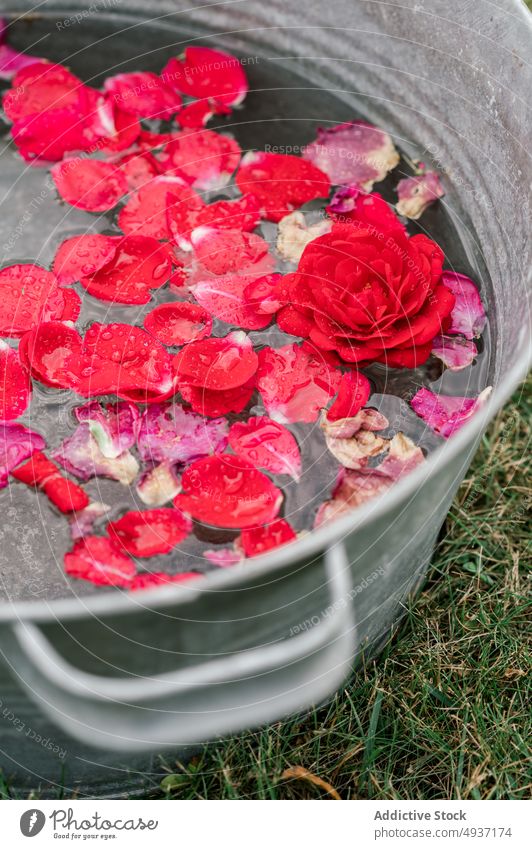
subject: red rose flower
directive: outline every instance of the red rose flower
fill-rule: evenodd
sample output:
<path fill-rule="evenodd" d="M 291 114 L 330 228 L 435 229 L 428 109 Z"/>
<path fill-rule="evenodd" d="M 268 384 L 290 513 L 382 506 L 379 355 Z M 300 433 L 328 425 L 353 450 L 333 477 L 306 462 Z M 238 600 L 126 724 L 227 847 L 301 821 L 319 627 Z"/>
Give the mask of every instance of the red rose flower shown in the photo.
<path fill-rule="evenodd" d="M 314 240 L 307 245 L 300 260 L 297 272 L 285 276 L 279 285 L 279 298 L 284 305 L 278 315 L 278 325 L 287 332 L 306 337 L 321 350 L 335 352 L 346 362 L 382 362 L 392 367 L 416 367 L 430 356 L 432 340 L 447 327 L 456 298 L 442 283 L 443 252 L 435 242 L 423 235 L 409 236 L 400 228 L 383 226 L 382 230 L 361 220 L 344 224 L 335 223 L 329 233 Z"/>

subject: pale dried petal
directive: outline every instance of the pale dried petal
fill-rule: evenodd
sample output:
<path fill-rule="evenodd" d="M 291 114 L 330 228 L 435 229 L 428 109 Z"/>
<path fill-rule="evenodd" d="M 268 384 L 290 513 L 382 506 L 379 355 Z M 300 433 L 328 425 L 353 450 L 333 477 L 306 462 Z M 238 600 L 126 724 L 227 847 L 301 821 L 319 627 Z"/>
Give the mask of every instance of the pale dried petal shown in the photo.
<path fill-rule="evenodd" d="M 439 174 L 434 171 L 427 171 L 419 175 L 401 179 L 396 187 L 399 200 L 396 206 L 396 211 L 400 214 L 414 220 L 418 220 L 427 207 L 445 194 L 440 182 Z"/>
<path fill-rule="evenodd" d="M 374 457 L 388 450 L 389 444 L 389 440 L 377 436 L 370 431 L 364 430 L 360 430 L 349 439 L 325 436 L 327 448 L 333 455 L 345 468 L 352 469 L 360 469 L 367 465 L 369 458 Z"/>
<path fill-rule="evenodd" d="M 458 371 L 471 365 L 477 355 L 477 349 L 475 343 L 461 336 L 453 336 L 439 335 L 433 341 L 431 354 L 441 360 L 450 371 Z"/>
<path fill-rule="evenodd" d="M 181 490 L 181 485 L 180 478 L 175 471 L 172 465 L 168 463 L 162 462 L 143 473 L 136 487 L 137 494 L 144 503 L 151 507 L 159 507 L 164 505 L 171 501 Z"/>
<path fill-rule="evenodd" d="M 338 439 L 348 439 L 356 434 L 361 430 L 372 431 L 378 431 L 387 428 L 389 425 L 388 419 L 381 413 L 375 409 L 371 408 L 362 408 L 355 416 L 331 421 L 328 418 L 326 410 L 323 414 L 320 425 L 324 432 L 326 437 Z"/>
<path fill-rule="evenodd" d="M 281 219 L 278 225 L 278 232 L 276 248 L 283 259 L 297 264 L 307 244 L 316 238 L 330 231 L 332 224 L 331 219 L 323 219 L 313 224 L 308 224 L 303 213 L 299 211 L 295 211 Z"/>

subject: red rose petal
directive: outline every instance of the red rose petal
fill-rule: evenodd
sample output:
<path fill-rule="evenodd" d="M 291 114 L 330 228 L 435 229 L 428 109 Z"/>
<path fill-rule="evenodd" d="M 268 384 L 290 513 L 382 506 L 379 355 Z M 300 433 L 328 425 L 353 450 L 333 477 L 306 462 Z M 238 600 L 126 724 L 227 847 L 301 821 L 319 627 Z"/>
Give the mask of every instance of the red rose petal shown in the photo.
<path fill-rule="evenodd" d="M 31 486 L 41 487 L 46 481 L 60 472 L 58 468 L 53 461 L 48 458 L 42 451 L 38 450 L 33 453 L 30 459 L 19 466 L 12 472 L 12 476 L 19 481 Z"/>
<path fill-rule="evenodd" d="M 222 454 L 202 459 L 191 464 L 183 475 L 182 482 L 183 492 L 174 499 L 175 506 L 190 514 L 193 518 L 201 522 L 218 527 L 231 528 L 248 528 L 271 521 L 277 516 L 283 500 L 282 493 L 267 477 L 241 458 L 226 454 Z"/>
<path fill-rule="evenodd" d="M 108 585 L 122 587 L 130 587 L 136 573 L 136 567 L 132 560 L 116 547 L 114 543 L 106 537 L 86 536 L 75 543 L 72 551 L 66 553 L 64 557 L 65 573 L 71 577 L 87 580 L 97 585 Z"/>
<path fill-rule="evenodd" d="M 273 273 L 253 279 L 245 288 L 243 293 L 245 302 L 258 313 L 271 316 L 279 310 L 281 303 L 277 296 L 277 285 L 281 277 L 279 273 Z"/>
<path fill-rule="evenodd" d="M 272 221 L 278 222 L 286 215 L 305 203 L 320 197 L 327 197 L 330 189 L 329 177 L 311 163 L 296 156 L 261 152 L 252 152 L 244 157 L 236 177 L 236 182 L 242 193 L 252 194 L 258 201 L 263 216 Z"/>
<path fill-rule="evenodd" d="M 142 131 L 140 122 L 135 116 L 118 108 L 109 97 L 100 99 L 96 109 L 96 115 L 101 125 L 103 138 L 99 140 L 98 150 L 113 153 L 128 149 L 137 141 Z"/>
<path fill-rule="evenodd" d="M 89 497 L 79 485 L 59 474 L 57 474 L 45 482 L 41 488 L 51 502 L 63 513 L 77 512 L 84 509 L 89 503 Z"/>
<path fill-rule="evenodd" d="M 226 185 L 239 163 L 241 154 L 241 149 L 237 142 L 229 137 L 207 129 L 201 130 L 186 129 L 174 135 L 173 139 L 166 144 L 159 158 L 166 172 L 176 174 L 198 189 L 207 190 L 219 189 Z"/>
<path fill-rule="evenodd" d="M 54 182 L 61 197 L 72 206 L 92 212 L 103 212 L 113 208 L 128 190 L 127 182 L 123 173 L 113 165 L 107 162 L 73 157 L 56 164 L 52 167 L 51 172 Z"/>
<path fill-rule="evenodd" d="M 164 345 L 173 346 L 180 346 L 203 338 L 210 335 L 212 328 L 212 319 L 209 313 L 199 305 L 184 301 L 160 304 L 144 317 L 144 328 Z"/>
<path fill-rule="evenodd" d="M 81 299 L 77 292 L 71 289 L 67 289 L 62 292 L 64 303 L 64 307 L 60 319 L 64 322 L 75 322 L 79 316 L 81 311 Z"/>
<path fill-rule="evenodd" d="M 100 234 L 85 234 L 69 238 L 62 242 L 58 249 L 53 262 L 53 270 L 61 286 L 68 286 L 78 281 L 85 276 L 92 275 L 109 262 L 114 256 L 119 238 Z"/>
<path fill-rule="evenodd" d="M 174 391 L 174 380 L 172 372 L 172 360 L 166 349 L 141 328 L 121 323 L 103 324 L 95 322 L 86 332 L 83 345 L 83 377 L 80 393 L 87 396 L 114 393 L 119 397 L 134 402 L 149 403 L 168 398 Z"/>
<path fill-rule="evenodd" d="M 243 551 L 246 557 L 257 556 L 280 546 L 296 540 L 296 534 L 290 524 L 283 519 L 277 519 L 269 525 L 244 530 L 240 536 L 239 541 L 239 546 Z"/>
<path fill-rule="evenodd" d="M 271 321 L 271 315 L 261 313 L 245 300 L 244 292 L 254 279 L 252 275 L 228 275 L 201 280 L 191 288 L 196 300 L 212 314 L 226 323 L 238 326 L 247 330 L 257 330 L 265 328 Z"/>
<path fill-rule="evenodd" d="M 83 277 L 80 282 L 89 294 L 106 301 L 129 304 L 144 304 L 149 302 L 152 289 L 158 288 L 168 280 L 171 272 L 171 263 L 166 249 L 155 238 L 139 235 L 129 235 L 118 241 L 114 255 L 110 261 L 91 276 Z"/>
<path fill-rule="evenodd" d="M 327 413 L 327 420 L 333 422 L 343 419 L 352 418 L 360 411 L 368 401 L 371 391 L 371 386 L 369 381 L 366 376 L 355 370 L 353 370 L 342 375 L 337 396 Z"/>
<path fill-rule="evenodd" d="M 78 90 L 83 85 L 80 79 L 70 73 L 67 68 L 60 65 L 43 61 L 36 62 L 20 71 L 13 80 L 11 89 L 6 92 L 3 99 L 3 108 L 9 120 L 15 122 L 29 116 L 44 112 L 49 109 L 63 109 L 77 104 L 79 97 Z"/>
<path fill-rule="evenodd" d="M 49 162 L 60 160 L 70 151 L 86 150 L 90 145 L 90 141 L 85 135 L 85 126 L 77 108 L 49 110 L 36 115 L 32 115 L 15 122 L 12 127 L 11 134 L 20 155 L 25 161 L 43 160 Z"/>
<path fill-rule="evenodd" d="M 209 390 L 185 384 L 180 384 L 180 391 L 183 398 L 191 407 L 193 411 L 209 418 L 215 418 L 232 413 L 241 413 L 249 403 L 255 390 L 255 374 L 244 385 L 233 389 L 223 391 Z"/>
<path fill-rule="evenodd" d="M 233 332 L 222 338 L 209 338 L 190 343 L 181 350 L 174 358 L 174 367 L 180 383 L 216 391 L 228 390 L 241 387 L 255 374 L 258 364 L 258 358 L 254 350 L 250 339 L 242 332 Z"/>
<path fill-rule="evenodd" d="M 233 55 L 207 47 L 190 46 L 185 49 L 184 56 L 180 59 L 172 58 L 160 74 L 164 80 L 184 94 L 200 98 L 211 98 L 221 104 L 232 107 L 242 102 L 248 90 L 247 78 L 239 60 Z"/>
<path fill-rule="evenodd" d="M 204 206 L 198 218 L 197 226 L 210 226 L 220 229 L 231 229 L 249 232 L 257 226 L 260 218 L 258 202 L 252 195 L 244 195 L 234 200 L 220 200 Z"/>
<path fill-rule="evenodd" d="M 116 164 L 124 174 L 129 190 L 133 191 L 138 189 L 149 182 L 160 173 L 159 165 L 153 154 L 146 152 L 128 154 L 117 160 Z"/>
<path fill-rule="evenodd" d="M 342 373 L 323 358 L 315 355 L 302 346 L 294 344 L 275 349 L 265 347 L 259 353 L 259 367 L 257 373 L 257 385 L 267 411 L 272 418 L 282 423 L 301 421 L 310 423 L 316 421 L 320 410 L 339 389 Z"/>
<path fill-rule="evenodd" d="M 327 208 L 327 212 L 339 222 L 350 222 L 371 225 L 377 232 L 387 234 L 396 231 L 400 233 L 406 233 L 406 228 L 390 206 L 378 192 L 368 194 L 360 192 L 358 188 L 347 186 L 338 190 L 333 197 L 331 203 Z"/>
<path fill-rule="evenodd" d="M 297 481 L 301 473 L 301 455 L 296 441 L 292 433 L 282 425 L 264 416 L 251 417 L 247 422 L 237 422 L 232 425 L 229 434 L 229 443 L 235 454 L 256 466 L 261 467 L 275 474 L 288 474 Z"/>
<path fill-rule="evenodd" d="M 165 144 L 172 140 L 174 137 L 175 133 L 171 132 L 161 133 L 153 132 L 143 129 L 142 128 L 137 143 L 140 149 L 144 151 L 153 151 L 163 148 Z"/>
<path fill-rule="evenodd" d="M 40 323 L 61 318 L 65 307 L 64 292 L 58 287 L 55 275 L 39 266 L 31 264 L 17 264 L 0 269 L 0 334 L 11 337 L 19 337 Z"/>
<path fill-rule="evenodd" d="M 259 210 L 257 201 L 250 195 L 230 201 L 218 201 L 207 205 L 196 195 L 193 200 L 186 203 L 179 201 L 176 197 L 169 198 L 168 213 L 168 228 L 174 240 L 182 250 L 191 250 L 191 234 L 194 229 L 201 226 L 209 226 L 219 229 L 231 229 L 248 232 L 254 229 L 259 220 Z"/>
<path fill-rule="evenodd" d="M 9 421 L 17 418 L 24 413 L 29 403 L 31 395 L 31 383 L 28 372 L 21 363 L 17 352 L 0 339 L 0 421 Z"/>
<path fill-rule="evenodd" d="M 63 476 L 57 466 L 40 451 L 35 451 L 28 460 L 11 472 L 13 478 L 30 486 L 35 487 L 43 491 L 49 499 L 61 512 L 66 513 L 82 510 L 89 504 L 89 498 L 81 487 Z"/>
<path fill-rule="evenodd" d="M 6 94 L 5 105 L 13 122 L 12 134 L 21 155 L 27 162 L 37 158 L 53 161 L 61 159 L 66 152 L 87 150 L 99 143 L 106 131 L 100 115 L 101 105 L 105 100 L 96 90 L 82 84 L 80 80 L 63 67 L 42 62 L 33 64 L 15 77 L 13 89 Z"/>
<path fill-rule="evenodd" d="M 389 368 L 415 368 L 425 363 L 430 355 L 433 345 L 429 343 L 424 345 L 411 348 L 399 349 L 390 349 L 375 357 L 376 361 L 384 363 Z"/>
<path fill-rule="evenodd" d="M 119 74 L 105 79 L 104 89 L 120 109 L 142 119 L 170 119 L 181 107 L 181 98 L 162 78 L 151 72 L 144 71 L 138 72 Z"/>
<path fill-rule="evenodd" d="M 242 271 L 254 271 L 265 274 L 273 270 L 274 264 L 274 259 L 269 253 L 268 243 L 258 235 L 234 230 L 221 230 L 206 226 L 202 226 L 194 230 L 191 235 L 191 241 L 196 257 L 203 267 L 215 275 L 222 275 Z"/>
<path fill-rule="evenodd" d="M 192 522 L 175 508 L 160 508 L 143 511 L 129 511 L 118 520 L 110 523 L 107 528 L 110 537 L 129 554 L 139 557 L 147 557 L 168 553 L 174 549 L 176 545 L 186 538 L 192 529 Z"/>
<path fill-rule="evenodd" d="M 158 239 L 166 239 L 170 238 L 167 221 L 167 197 L 169 193 L 178 197 L 182 200 L 191 196 L 190 190 L 186 189 L 186 185 L 182 179 L 177 177 L 157 176 L 134 193 L 120 212 L 118 218 L 118 225 L 125 234 L 140 234 Z"/>
<path fill-rule="evenodd" d="M 177 119 L 180 126 L 184 128 L 199 129 L 205 127 L 212 116 L 218 112 L 218 108 L 214 102 L 209 100 L 198 100 L 187 105 L 181 110 Z"/>
<path fill-rule="evenodd" d="M 19 355 L 22 362 L 34 378 L 47 385 L 52 387 L 78 389 L 81 380 L 82 356 L 82 338 L 76 330 L 59 322 L 51 322 L 42 324 L 22 337 L 19 346 Z"/>

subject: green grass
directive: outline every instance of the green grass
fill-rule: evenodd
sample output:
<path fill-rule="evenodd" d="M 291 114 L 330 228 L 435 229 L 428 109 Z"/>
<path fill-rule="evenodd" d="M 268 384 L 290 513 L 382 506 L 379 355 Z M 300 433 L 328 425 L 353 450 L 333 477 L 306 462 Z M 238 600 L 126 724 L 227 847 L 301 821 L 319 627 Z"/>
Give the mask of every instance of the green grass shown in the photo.
<path fill-rule="evenodd" d="M 532 419 L 531 383 L 521 389 L 492 424 L 454 503 L 439 544 L 428 581 L 396 636 L 377 660 L 358 672 L 327 706 L 307 716 L 276 723 L 256 733 L 239 734 L 220 745 L 212 745 L 186 768 L 166 763 L 169 774 L 160 788 L 148 790 L 150 795 L 184 799 L 294 799 L 324 797 L 390 799 L 529 799 L 532 789 L 531 754 L 526 742 L 532 739 L 530 708 L 530 606 L 527 613 L 527 549 L 529 530 L 526 523 L 532 495 L 525 485 L 530 443 L 528 424 Z"/>

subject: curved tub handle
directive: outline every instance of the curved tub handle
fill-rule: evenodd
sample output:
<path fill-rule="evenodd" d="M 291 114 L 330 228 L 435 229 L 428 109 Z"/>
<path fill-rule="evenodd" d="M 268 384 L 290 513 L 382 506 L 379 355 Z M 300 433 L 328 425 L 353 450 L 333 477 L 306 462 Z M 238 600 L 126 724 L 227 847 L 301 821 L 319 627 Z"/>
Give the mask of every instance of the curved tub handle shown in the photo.
<path fill-rule="evenodd" d="M 37 624 L 21 622 L 13 624 L 0 638 L 0 648 L 21 685 L 57 725 L 74 737 L 97 747 L 131 752 L 198 743 L 274 720 L 321 701 L 338 687 L 347 674 L 355 652 L 355 632 L 350 595 L 350 567 L 343 545 L 337 544 L 324 554 L 322 560 L 330 599 L 317 624 L 279 641 L 229 654 L 153 677 L 108 677 L 85 672 L 64 658 Z"/>

